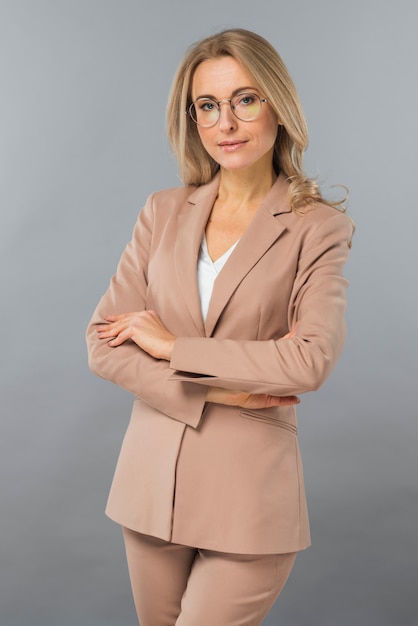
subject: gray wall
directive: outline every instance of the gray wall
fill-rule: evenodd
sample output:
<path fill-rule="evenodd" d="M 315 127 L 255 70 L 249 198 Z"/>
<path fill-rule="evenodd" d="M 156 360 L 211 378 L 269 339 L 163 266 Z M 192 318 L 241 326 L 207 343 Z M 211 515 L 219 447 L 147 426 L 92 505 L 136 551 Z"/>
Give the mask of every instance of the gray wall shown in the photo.
<path fill-rule="evenodd" d="M 300 555 L 286 590 L 264 626 L 417 626 L 417 405 L 416 401 L 417 289 L 417 114 L 418 6 L 415 0 L 292 0 L 155 1 L 146 4 L 140 0 L 0 0 L 1 364 L 0 480 L 1 484 L 0 623 L 4 626 L 132 626 L 136 625 L 119 528 L 104 517 L 103 510 L 118 450 L 129 416 L 131 397 L 112 385 L 95 378 L 87 369 L 83 332 L 96 303 L 106 287 L 144 199 L 152 190 L 178 184 L 175 165 L 164 136 L 164 110 L 172 75 L 187 45 L 223 27 L 250 27 L 269 39 L 282 54 L 299 88 L 311 130 L 311 142 L 306 161 L 309 174 L 320 175 L 326 187 L 341 181 L 351 188 L 349 211 L 358 224 L 347 275 L 350 280 L 348 319 L 349 333 L 345 354 L 330 379 L 320 391 L 302 398 L 300 426 L 314 546 Z"/>

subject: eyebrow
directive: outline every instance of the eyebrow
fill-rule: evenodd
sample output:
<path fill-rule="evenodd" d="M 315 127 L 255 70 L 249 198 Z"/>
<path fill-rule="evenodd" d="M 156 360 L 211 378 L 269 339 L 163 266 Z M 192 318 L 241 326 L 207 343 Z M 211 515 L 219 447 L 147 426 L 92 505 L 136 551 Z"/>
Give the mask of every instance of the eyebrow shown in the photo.
<path fill-rule="evenodd" d="M 256 93 L 259 91 L 256 87 L 250 86 L 245 86 L 234 90 L 231 95 L 231 99 L 240 93 L 246 92 L 245 93 L 251 92 L 252 93 Z M 213 95 L 209 94 L 202 94 L 204 95 L 199 95 L 194 99 L 205 98 L 214 100 L 218 102 L 217 98 Z"/>

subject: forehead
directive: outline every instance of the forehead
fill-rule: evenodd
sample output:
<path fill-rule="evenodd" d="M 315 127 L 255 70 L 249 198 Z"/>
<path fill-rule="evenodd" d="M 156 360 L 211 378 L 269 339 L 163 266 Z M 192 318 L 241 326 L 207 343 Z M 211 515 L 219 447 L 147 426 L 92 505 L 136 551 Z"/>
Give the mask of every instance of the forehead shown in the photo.
<path fill-rule="evenodd" d="M 195 99 L 202 95 L 211 95 L 221 99 L 229 96 L 235 91 L 240 88 L 257 88 L 255 80 L 245 67 L 238 61 L 232 57 L 228 56 L 224 56 L 217 59 L 206 60 L 199 64 L 195 71 L 192 83 L 192 98 Z"/>

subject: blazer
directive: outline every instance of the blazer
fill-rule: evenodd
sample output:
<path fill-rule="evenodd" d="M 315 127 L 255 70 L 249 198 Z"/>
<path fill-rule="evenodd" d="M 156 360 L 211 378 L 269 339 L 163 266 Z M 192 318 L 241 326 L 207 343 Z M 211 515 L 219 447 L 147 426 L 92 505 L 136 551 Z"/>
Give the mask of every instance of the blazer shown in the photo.
<path fill-rule="evenodd" d="M 294 406 L 252 410 L 205 402 L 207 386 L 284 396 L 316 390 L 329 375 L 342 349 L 345 335 L 344 313 L 347 282 L 341 273 L 347 259 L 353 230 L 351 221 L 344 213 L 320 203 L 298 213 L 291 210 L 288 201 L 288 181 L 280 174 L 216 280 L 206 321 L 202 320 L 197 282 L 197 259 L 205 227 L 219 188 L 219 175 L 206 185 L 163 190 L 150 196 L 140 213 L 131 240 L 123 253 L 110 286 L 96 308 L 86 333 L 91 371 L 135 394 L 131 419 L 122 446 L 105 512 L 115 521 L 134 530 L 180 544 L 221 551 L 254 554 L 294 552 L 305 548 L 311 543 Z M 176 338 L 171 362 L 152 358 L 131 341 L 113 349 L 96 337 L 95 325 L 103 323 L 104 315 L 153 309 Z M 282 338 L 298 322 L 294 338 Z"/>

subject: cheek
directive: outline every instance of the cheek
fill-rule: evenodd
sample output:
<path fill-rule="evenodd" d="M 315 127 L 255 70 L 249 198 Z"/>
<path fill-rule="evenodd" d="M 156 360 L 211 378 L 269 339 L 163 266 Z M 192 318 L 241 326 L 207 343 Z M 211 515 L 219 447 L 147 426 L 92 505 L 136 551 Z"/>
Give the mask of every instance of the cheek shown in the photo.
<path fill-rule="evenodd" d="M 279 126 L 276 120 L 271 120 L 268 125 L 267 129 L 266 130 L 266 136 L 268 136 L 270 141 L 274 144 L 276 140 L 279 130 Z"/>
<path fill-rule="evenodd" d="M 206 151 L 210 153 L 210 147 L 209 149 L 210 143 L 210 132 L 208 132 L 212 129 L 203 129 L 200 127 L 198 127 L 198 134 L 203 146 L 204 147 Z"/>
<path fill-rule="evenodd" d="M 276 138 L 279 131 L 279 124 L 278 119 L 275 113 L 270 110 L 265 111 L 267 114 L 263 121 L 262 128 L 260 128 L 260 133 L 264 135 L 269 141 L 273 139 L 275 141 Z"/>

